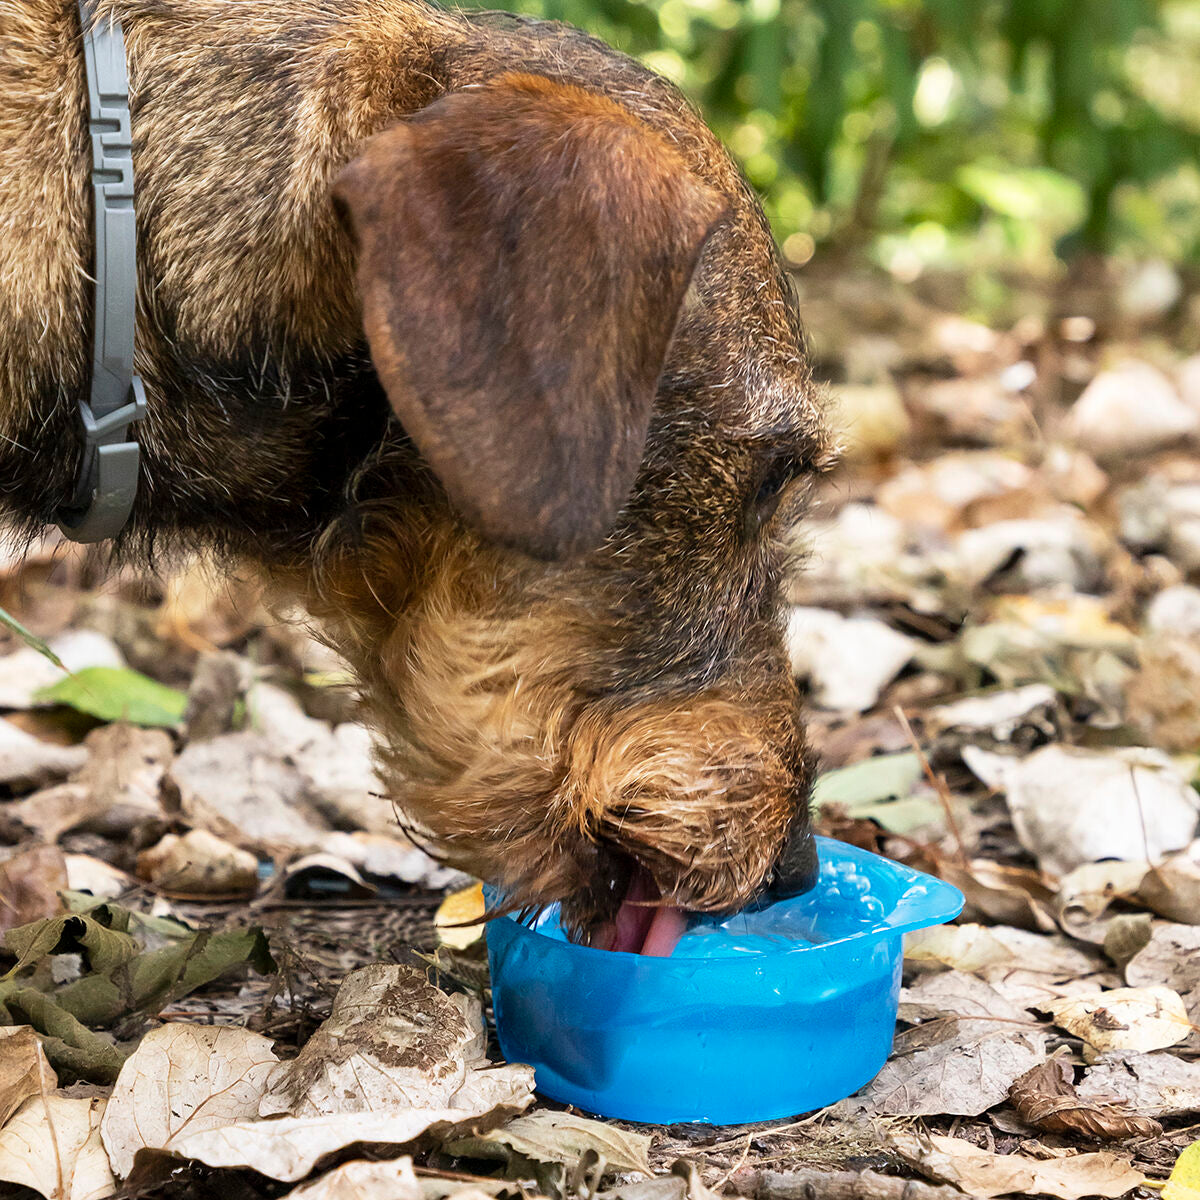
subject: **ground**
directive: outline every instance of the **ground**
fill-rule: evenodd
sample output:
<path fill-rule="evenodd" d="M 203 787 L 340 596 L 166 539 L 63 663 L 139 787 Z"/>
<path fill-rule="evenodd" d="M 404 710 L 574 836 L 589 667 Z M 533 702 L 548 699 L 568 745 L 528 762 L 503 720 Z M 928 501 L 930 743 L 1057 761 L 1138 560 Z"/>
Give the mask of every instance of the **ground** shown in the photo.
<path fill-rule="evenodd" d="M 962 278 L 894 279 L 817 261 L 797 277 L 815 361 L 846 443 L 844 464 L 821 483 L 812 516 L 793 535 L 807 562 L 789 585 L 789 634 L 823 768 L 816 798 L 820 830 L 944 876 L 968 897 L 960 922 L 909 940 L 895 1054 L 876 1081 L 843 1105 L 753 1127 L 645 1127 L 580 1120 L 540 1100 L 514 1121 L 529 1092 L 521 1068 L 485 1069 L 486 972 L 479 940 L 434 926 L 439 903 L 470 882 L 439 869 L 403 836 L 373 774 L 344 671 L 291 614 L 267 614 L 253 583 L 192 566 L 159 581 L 105 570 L 92 556 L 52 540 L 4 566 L 0 603 L 76 673 L 70 678 L 14 631 L 0 671 L 0 931 L 8 930 L 0 999 L 0 1180 L 64 1198 L 111 1194 L 116 1170 L 129 1196 L 284 1196 L 313 1174 L 310 1195 L 429 1197 L 511 1193 L 673 1200 L 729 1191 L 776 1200 L 818 1195 L 928 1200 L 953 1194 L 1117 1195 L 1164 1180 L 1200 1124 L 1200 797 L 1200 588 L 1200 356 L 1200 300 L 1165 264 L 1096 264 L 1056 280 L 1012 280 L 989 321 L 963 318 L 972 298 Z M 269 1112 L 351 1129 L 305 1168 L 302 1151 L 238 1139 L 280 1134 Z M 363 1111 L 401 1104 L 423 1116 L 404 1138 L 363 1133 Z M 374 988 L 370 1021 L 329 1015 L 348 973 L 375 965 L 346 986 Z M 416 1174 L 389 1161 L 411 1153 Z"/>

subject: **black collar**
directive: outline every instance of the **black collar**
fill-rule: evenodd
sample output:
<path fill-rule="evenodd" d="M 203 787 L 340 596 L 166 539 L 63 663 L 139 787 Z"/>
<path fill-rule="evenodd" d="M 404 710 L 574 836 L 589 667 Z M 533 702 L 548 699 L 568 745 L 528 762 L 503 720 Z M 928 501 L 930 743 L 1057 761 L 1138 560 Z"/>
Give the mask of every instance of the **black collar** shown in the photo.
<path fill-rule="evenodd" d="M 136 233 L 128 75 L 122 30 L 117 20 L 93 21 L 89 0 L 79 0 L 88 88 L 95 228 L 95 280 L 93 358 L 89 395 L 79 403 L 85 441 L 73 498 L 56 515 L 60 530 L 72 541 L 91 543 L 116 536 L 125 527 L 135 500 L 139 470 L 139 446 L 130 439 L 131 425 L 146 416 L 143 382 L 134 369 L 137 276 Z"/>

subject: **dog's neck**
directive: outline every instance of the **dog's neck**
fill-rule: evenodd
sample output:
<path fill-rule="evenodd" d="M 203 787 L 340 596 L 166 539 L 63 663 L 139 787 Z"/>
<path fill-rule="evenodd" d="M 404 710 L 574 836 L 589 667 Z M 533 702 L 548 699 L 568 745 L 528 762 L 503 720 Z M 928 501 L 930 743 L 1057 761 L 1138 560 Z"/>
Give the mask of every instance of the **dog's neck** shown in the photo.
<path fill-rule="evenodd" d="M 190 0 L 186 5 L 144 0 L 98 0 L 97 17 L 118 16 L 125 28 L 134 112 L 134 154 L 139 232 L 138 365 L 147 383 L 151 413 L 140 434 L 145 459 L 146 505 L 239 469 L 257 487 L 285 491 L 320 409 L 329 407 L 333 390 L 366 374 L 349 239 L 329 202 L 329 182 L 366 137 L 439 94 L 439 61 L 462 34 L 463 23 L 408 0 L 328 6 L 308 0 Z M 47 521 L 70 492 L 79 456 L 77 404 L 90 366 L 92 228 L 86 91 L 77 0 L 0 0 L 0 274 L 0 502 L 7 518 L 31 529 Z M 246 443 L 252 449 L 243 465 L 224 460 Z"/>

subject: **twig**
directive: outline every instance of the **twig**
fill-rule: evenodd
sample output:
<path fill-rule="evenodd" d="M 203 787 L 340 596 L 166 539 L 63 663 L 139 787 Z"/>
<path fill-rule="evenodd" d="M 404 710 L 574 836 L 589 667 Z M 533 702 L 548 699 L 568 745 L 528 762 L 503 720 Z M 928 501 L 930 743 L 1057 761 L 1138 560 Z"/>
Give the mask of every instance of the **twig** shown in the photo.
<path fill-rule="evenodd" d="M 920 745 L 901 706 L 895 705 L 894 712 L 919 759 L 920 764 L 927 779 L 936 792 L 945 812 L 948 826 L 955 843 L 960 864 L 966 868 L 968 861 L 964 841 L 953 810 L 952 799 L 947 785 L 942 777 L 935 774 L 928 759 Z"/>

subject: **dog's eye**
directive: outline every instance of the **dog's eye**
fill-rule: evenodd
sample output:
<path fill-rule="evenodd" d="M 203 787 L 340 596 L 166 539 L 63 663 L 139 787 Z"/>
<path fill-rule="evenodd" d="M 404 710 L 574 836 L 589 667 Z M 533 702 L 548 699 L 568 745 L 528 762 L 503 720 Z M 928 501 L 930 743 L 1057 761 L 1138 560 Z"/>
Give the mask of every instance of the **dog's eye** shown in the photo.
<path fill-rule="evenodd" d="M 755 491 L 746 509 L 745 529 L 748 536 L 753 536 L 769 523 L 777 510 L 788 485 L 797 475 L 797 465 L 791 457 L 785 456 L 771 462 L 760 478 Z"/>

